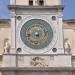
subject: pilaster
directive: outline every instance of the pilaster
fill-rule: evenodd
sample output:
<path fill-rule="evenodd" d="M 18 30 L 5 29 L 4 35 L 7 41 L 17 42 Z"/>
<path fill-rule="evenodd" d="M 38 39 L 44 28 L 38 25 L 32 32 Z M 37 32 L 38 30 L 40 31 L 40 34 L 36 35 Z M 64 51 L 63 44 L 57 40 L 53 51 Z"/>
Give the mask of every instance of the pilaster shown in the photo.
<path fill-rule="evenodd" d="M 12 42 L 11 46 L 12 44 L 11 49 L 11 53 L 15 53 L 16 51 L 16 32 L 15 34 L 16 30 L 16 24 L 15 15 L 16 17 L 15 11 L 11 16 L 11 44 Z"/>
<path fill-rule="evenodd" d="M 64 39 L 63 33 L 63 29 L 62 24 L 63 26 L 62 19 L 62 10 L 59 10 L 58 13 L 58 26 L 59 24 L 58 28 L 59 26 L 58 30 L 59 34 L 58 33 L 59 45 L 60 48 L 59 49 L 63 54 L 64 52 L 64 42 L 62 41 L 64 41 L 63 37 Z"/>

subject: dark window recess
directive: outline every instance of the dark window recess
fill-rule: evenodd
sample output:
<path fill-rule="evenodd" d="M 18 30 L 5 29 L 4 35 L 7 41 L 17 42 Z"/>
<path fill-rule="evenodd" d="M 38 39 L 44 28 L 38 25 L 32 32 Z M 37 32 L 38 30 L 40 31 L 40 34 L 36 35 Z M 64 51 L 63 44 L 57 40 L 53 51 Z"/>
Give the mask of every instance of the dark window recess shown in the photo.
<path fill-rule="evenodd" d="M 39 0 L 39 5 L 42 6 L 44 5 L 44 1 L 43 0 Z"/>
<path fill-rule="evenodd" d="M 33 6 L 33 0 L 29 0 L 29 5 L 32 6 Z"/>

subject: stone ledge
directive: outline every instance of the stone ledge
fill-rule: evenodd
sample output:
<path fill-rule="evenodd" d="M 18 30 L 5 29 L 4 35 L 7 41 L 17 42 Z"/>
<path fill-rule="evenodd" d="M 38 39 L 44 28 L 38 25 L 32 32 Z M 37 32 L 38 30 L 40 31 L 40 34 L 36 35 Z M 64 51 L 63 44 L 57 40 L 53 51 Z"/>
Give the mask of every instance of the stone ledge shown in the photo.
<path fill-rule="evenodd" d="M 2 55 L 7 55 L 14 56 L 12 55 L 19 56 L 56 56 L 63 55 L 67 55 L 68 57 L 68 55 L 72 56 L 72 54 L 22 54 L 12 53 L 14 54 L 10 53 L 6 53 L 8 54 L 4 54 Z"/>
<path fill-rule="evenodd" d="M 49 6 L 31 6 L 19 5 L 8 5 L 8 9 L 62 9 L 63 11 L 64 7 L 65 6 L 61 5 Z"/>
<path fill-rule="evenodd" d="M 0 19 L 0 26 L 1 24 L 5 24 L 5 25 L 10 23 L 12 21 L 9 19 Z"/>
<path fill-rule="evenodd" d="M 75 71 L 75 68 L 69 67 L 57 67 L 59 68 L 53 67 L 47 67 L 49 68 L 43 67 L 23 67 L 25 68 L 21 67 L 0 67 L 0 71 Z"/>

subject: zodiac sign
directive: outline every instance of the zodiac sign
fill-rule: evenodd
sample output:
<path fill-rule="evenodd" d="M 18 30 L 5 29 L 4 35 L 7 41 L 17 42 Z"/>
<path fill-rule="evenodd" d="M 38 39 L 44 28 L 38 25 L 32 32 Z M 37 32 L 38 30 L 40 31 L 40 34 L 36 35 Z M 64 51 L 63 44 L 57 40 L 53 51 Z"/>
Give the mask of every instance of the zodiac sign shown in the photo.
<path fill-rule="evenodd" d="M 35 67 L 48 67 L 48 65 L 43 62 L 45 60 L 43 58 L 39 57 L 35 57 L 31 59 L 31 65 Z"/>

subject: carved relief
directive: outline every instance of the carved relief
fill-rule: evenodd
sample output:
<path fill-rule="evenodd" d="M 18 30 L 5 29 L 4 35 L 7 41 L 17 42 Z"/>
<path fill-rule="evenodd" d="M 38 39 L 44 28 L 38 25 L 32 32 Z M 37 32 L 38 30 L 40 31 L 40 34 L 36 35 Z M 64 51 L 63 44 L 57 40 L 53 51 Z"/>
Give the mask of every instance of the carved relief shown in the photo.
<path fill-rule="evenodd" d="M 64 41 L 64 43 L 65 53 L 70 53 L 71 49 L 71 45 L 69 40 L 66 38 Z"/>
<path fill-rule="evenodd" d="M 7 37 L 4 41 L 4 53 L 10 53 L 10 46 L 9 39 Z"/>
<path fill-rule="evenodd" d="M 46 60 L 44 58 L 38 57 L 35 57 L 31 58 L 31 63 L 30 61 L 31 66 L 36 67 L 48 67 L 48 66 L 44 61 Z"/>

